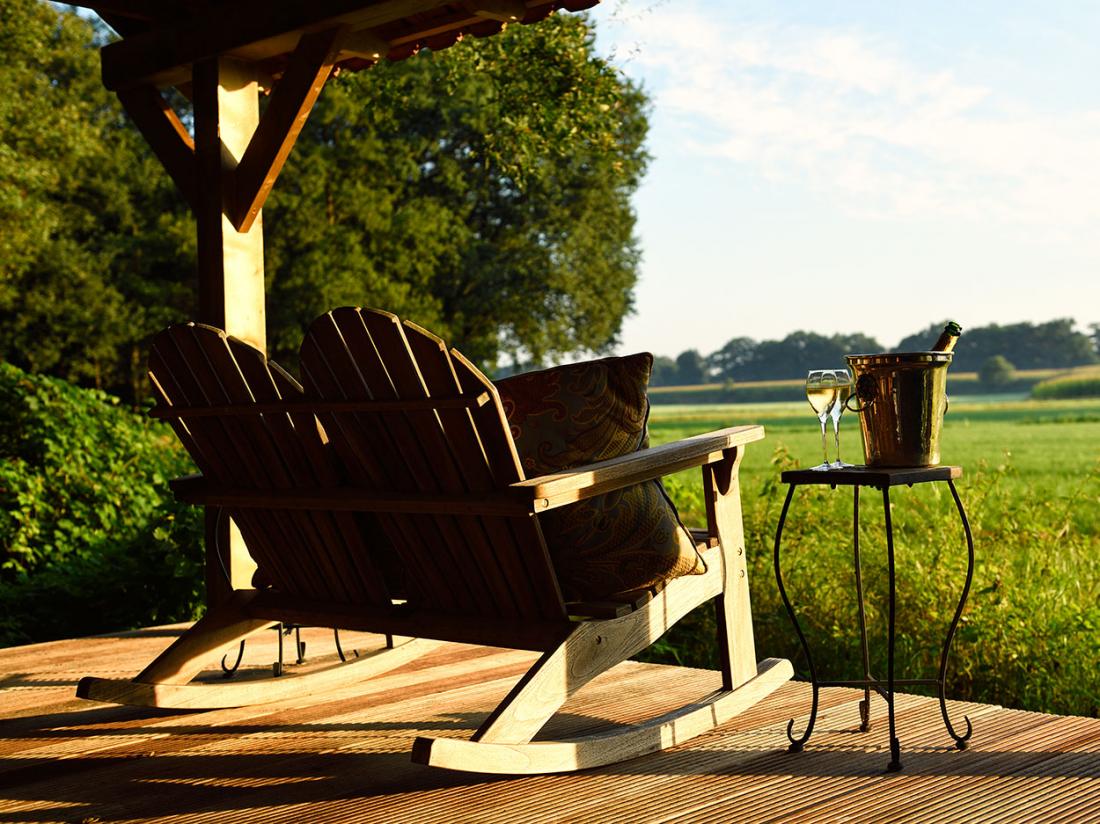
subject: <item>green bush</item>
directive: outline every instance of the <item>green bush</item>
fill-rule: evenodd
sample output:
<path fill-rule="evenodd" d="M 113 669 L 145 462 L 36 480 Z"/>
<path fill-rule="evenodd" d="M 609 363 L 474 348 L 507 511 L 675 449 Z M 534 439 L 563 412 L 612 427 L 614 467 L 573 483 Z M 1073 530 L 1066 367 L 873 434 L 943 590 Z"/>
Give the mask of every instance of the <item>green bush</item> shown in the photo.
<path fill-rule="evenodd" d="M 1065 375 L 1049 379 L 1038 384 L 1032 389 L 1031 398 L 1046 400 L 1051 399 L 1084 398 L 1100 397 L 1100 370 L 1092 366 L 1075 370 Z"/>
<path fill-rule="evenodd" d="M 57 379 L 25 373 L 10 364 L 0 362 L 0 646 L 194 617 L 201 598 L 201 530 L 198 511 L 176 503 L 166 485 L 170 478 L 194 469 L 168 428 L 128 409 L 103 392 L 81 389 Z"/>

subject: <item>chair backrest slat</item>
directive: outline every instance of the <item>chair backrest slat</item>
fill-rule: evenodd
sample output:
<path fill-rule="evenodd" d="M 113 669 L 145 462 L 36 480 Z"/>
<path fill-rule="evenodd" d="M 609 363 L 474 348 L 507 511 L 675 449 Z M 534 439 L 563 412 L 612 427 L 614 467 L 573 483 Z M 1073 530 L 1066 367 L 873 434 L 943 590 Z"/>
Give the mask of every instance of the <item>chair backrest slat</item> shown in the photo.
<path fill-rule="evenodd" d="M 354 483 L 376 490 L 411 491 L 415 486 L 407 465 L 401 458 L 401 449 L 378 414 L 323 412 L 318 415 L 333 446 L 342 458 Z M 394 551 L 406 572 L 407 594 L 411 601 L 431 604 L 445 610 L 454 610 L 467 599 L 459 588 L 464 585 L 448 555 L 440 551 L 438 530 L 430 523 L 395 514 L 384 516 L 381 520 Z M 372 400 L 376 397 L 369 387 L 337 324 L 326 314 L 312 324 L 303 343 L 301 353 L 303 379 L 311 395 L 328 400 Z"/>
<path fill-rule="evenodd" d="M 162 401 L 169 404 L 200 405 L 219 402 L 209 396 L 205 385 L 195 373 L 208 368 L 198 346 L 186 338 L 194 334 L 219 334 L 218 330 L 206 327 L 176 326 L 165 330 L 153 340 L 149 360 L 151 377 L 163 393 Z M 186 422 L 172 422 L 176 431 L 187 430 L 187 438 L 181 438 L 204 475 L 222 481 L 264 488 L 264 481 L 248 471 L 249 466 L 237 459 L 236 432 L 227 426 L 228 422 L 218 419 L 206 419 Z M 280 585 L 295 578 L 277 552 L 278 528 L 271 520 L 263 517 L 261 512 L 233 512 L 234 519 L 244 535 L 251 555 Z M 316 590 L 307 584 L 307 591 L 313 594 Z"/>
<path fill-rule="evenodd" d="M 388 592 L 371 560 L 365 538 L 371 531 L 364 526 L 370 519 L 350 513 L 328 512 L 310 512 L 298 519 L 304 530 L 312 530 L 308 544 L 328 574 L 338 577 L 348 601 L 386 603 L 389 599 Z M 288 478 L 292 488 L 300 489 L 304 483 L 313 486 L 336 486 L 340 481 L 331 451 L 322 441 L 314 415 L 297 411 L 289 414 L 263 415 L 263 422 L 288 469 Z M 231 337 L 228 341 L 230 350 L 256 402 L 277 401 L 287 397 L 303 397 L 301 386 L 277 364 L 271 363 L 256 349 Z"/>
<path fill-rule="evenodd" d="M 312 599 L 348 603 L 389 604 L 390 597 L 363 537 L 371 533 L 350 513 L 249 509 L 229 509 L 244 535 L 247 547 L 265 575 L 278 589 Z M 312 414 L 280 412 L 246 417 L 207 417 L 171 420 L 172 425 L 210 482 L 260 489 L 290 489 L 330 487 L 339 482 L 337 465 L 325 444 Z M 150 356 L 150 371 L 163 404 L 198 407 L 282 400 L 302 397 L 301 385 L 253 348 L 211 327 L 189 324 L 166 329 L 154 340 Z"/>
<path fill-rule="evenodd" d="M 456 515 L 433 518 L 446 548 L 465 583 L 471 599 L 467 606 L 489 615 L 515 615 L 511 594 L 500 574 L 487 539 L 477 519 L 471 516 Z M 445 436 L 436 410 L 411 410 L 405 412 L 383 413 L 382 418 L 403 444 L 402 454 L 417 482 L 417 491 L 428 493 L 465 492 L 466 487 L 451 444 Z M 356 312 L 361 327 L 352 316 L 344 320 L 355 330 L 363 329 L 368 335 L 378 358 L 365 357 L 360 366 L 382 388 L 381 394 L 386 400 L 422 399 L 430 397 L 430 393 L 404 333 L 400 320 L 392 314 L 375 311 Z M 350 348 L 365 341 L 361 339 L 344 339 Z"/>
<path fill-rule="evenodd" d="M 177 343 L 207 399 L 211 403 L 241 403 L 252 399 L 251 389 L 246 386 L 237 366 L 230 355 L 225 340 L 218 336 L 197 334 L 195 328 L 177 327 L 173 330 Z M 273 445 L 263 416 L 259 420 L 227 419 L 223 422 L 232 460 L 260 488 L 290 489 L 291 483 L 280 455 Z M 270 522 L 279 528 L 279 536 L 272 536 L 270 530 L 265 530 L 270 542 L 266 549 L 285 563 L 290 562 L 295 575 L 301 577 L 311 590 L 329 598 L 347 600 L 342 584 L 329 581 L 314 564 L 301 563 L 300 552 L 294 552 L 290 547 L 303 548 L 311 543 L 312 534 L 302 519 L 291 517 L 291 513 L 278 511 L 270 513 Z M 279 540 L 288 544 L 287 551 L 278 545 Z"/>
<path fill-rule="evenodd" d="M 464 365 L 465 384 L 441 340 L 387 312 L 341 308 L 318 319 L 307 334 L 301 358 L 306 389 L 324 401 L 369 398 L 386 401 L 489 394 L 489 403 L 403 411 L 327 412 L 319 414 L 337 449 L 349 464 L 364 463 L 363 475 L 387 472 L 386 480 L 396 491 L 432 494 L 459 494 L 489 492 L 523 477 L 492 386 L 481 374 Z M 452 611 L 503 617 L 564 618 L 564 606 L 534 517 L 469 516 L 399 515 L 394 520 L 407 524 L 395 536 L 395 551 L 404 559 L 432 555 L 431 561 L 449 574 L 443 584 L 453 597 Z M 431 538 L 435 545 L 411 543 L 409 535 Z M 430 601 L 436 594 L 429 582 L 422 595 Z M 478 426 L 477 418 L 493 423 Z"/>
<path fill-rule="evenodd" d="M 486 391 L 490 393 L 493 402 L 471 409 L 469 414 L 479 443 L 497 485 L 503 486 L 525 479 L 499 395 L 490 380 L 456 350 L 451 349 L 452 363 L 459 385 L 464 393 L 471 394 Z M 535 516 L 530 515 L 522 519 L 514 518 L 508 520 L 508 527 L 514 537 L 518 562 L 525 570 L 534 604 L 541 615 L 549 617 L 564 613 L 562 595 L 541 528 Z"/>
<path fill-rule="evenodd" d="M 464 471 L 465 487 L 470 492 L 487 492 L 524 478 L 495 388 L 489 380 L 454 350 L 448 351 L 442 340 L 407 320 L 404 324 L 410 345 L 433 394 L 444 395 L 458 391 L 473 397 L 483 392 L 490 396 L 490 402 L 458 410 L 439 410 L 439 419 L 450 444 Z M 533 515 L 520 518 L 480 518 L 498 569 L 502 571 L 507 591 L 516 601 L 521 614 L 533 617 L 558 617 L 563 611 L 561 594 L 538 523 Z"/>

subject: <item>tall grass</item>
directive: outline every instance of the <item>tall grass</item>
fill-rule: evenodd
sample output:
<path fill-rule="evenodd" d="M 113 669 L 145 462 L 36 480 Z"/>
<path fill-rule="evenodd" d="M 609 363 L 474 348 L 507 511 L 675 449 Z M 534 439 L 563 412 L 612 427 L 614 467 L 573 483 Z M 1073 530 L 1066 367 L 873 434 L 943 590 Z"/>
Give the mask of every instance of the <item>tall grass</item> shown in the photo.
<path fill-rule="evenodd" d="M 1016 404 L 1006 410 L 990 405 L 954 407 L 945 434 L 945 461 L 964 465 L 966 475 L 957 483 L 974 533 L 977 559 L 972 590 L 952 651 L 947 692 L 953 697 L 1036 710 L 1098 716 L 1100 711 L 1100 415 L 1100 403 L 1059 404 L 1056 416 L 1039 417 L 1040 404 Z M 798 488 L 782 539 L 784 583 L 797 608 L 820 677 L 861 677 L 852 556 L 852 489 Z M 898 677 L 924 677 L 936 674 L 943 640 L 965 579 L 965 539 L 946 484 L 926 484 L 891 491 L 897 562 Z M 757 654 L 789 657 L 804 676 L 808 666 L 777 592 L 771 552 L 785 487 L 778 482 L 781 470 L 819 461 L 820 439 L 812 430 L 816 423 L 792 407 L 753 410 L 769 429 L 769 439 L 749 447 L 741 474 Z M 873 672 L 885 674 L 886 567 L 882 498 L 876 490 L 862 491 L 860 537 Z M 675 629 L 655 648 L 651 658 L 697 666 L 716 666 L 712 611 L 702 608 Z M 655 443 L 722 425 L 749 422 L 726 411 L 721 419 L 708 419 L 705 406 L 667 415 L 655 408 L 652 426 Z M 667 483 L 687 522 L 695 525 L 706 520 L 698 473 L 680 473 Z M 860 451 L 853 421 L 845 421 L 848 457 L 855 459 Z"/>

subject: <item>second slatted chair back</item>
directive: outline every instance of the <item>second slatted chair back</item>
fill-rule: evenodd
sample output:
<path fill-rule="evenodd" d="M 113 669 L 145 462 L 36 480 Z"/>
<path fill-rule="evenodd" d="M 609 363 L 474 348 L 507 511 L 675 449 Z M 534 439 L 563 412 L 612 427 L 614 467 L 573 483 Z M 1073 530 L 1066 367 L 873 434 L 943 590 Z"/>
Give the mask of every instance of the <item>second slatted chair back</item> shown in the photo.
<path fill-rule="evenodd" d="M 491 382 L 457 352 L 449 351 L 442 340 L 414 324 L 379 310 L 344 308 L 323 315 L 310 326 L 301 350 L 302 374 L 307 393 L 322 401 L 376 401 L 378 407 L 352 411 L 318 411 L 318 416 L 355 485 L 409 500 L 470 500 L 469 507 L 449 514 L 414 514 L 398 511 L 378 515 L 398 562 L 404 567 L 410 604 L 444 612 L 507 619 L 564 619 L 566 615 L 559 586 L 535 515 L 495 515 L 488 501 L 524 477 L 498 396 Z"/>

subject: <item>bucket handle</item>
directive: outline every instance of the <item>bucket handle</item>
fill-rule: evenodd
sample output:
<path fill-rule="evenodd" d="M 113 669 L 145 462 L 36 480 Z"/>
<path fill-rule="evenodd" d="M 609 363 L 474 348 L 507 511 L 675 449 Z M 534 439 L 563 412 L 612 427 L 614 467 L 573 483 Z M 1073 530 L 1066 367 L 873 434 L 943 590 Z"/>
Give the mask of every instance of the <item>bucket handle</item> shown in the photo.
<path fill-rule="evenodd" d="M 845 402 L 845 410 L 859 413 L 872 406 L 877 397 L 877 385 L 873 377 L 867 374 L 859 376 L 856 382 L 855 392 L 849 395 Z M 852 405 L 853 401 L 857 403 L 856 407 Z"/>

